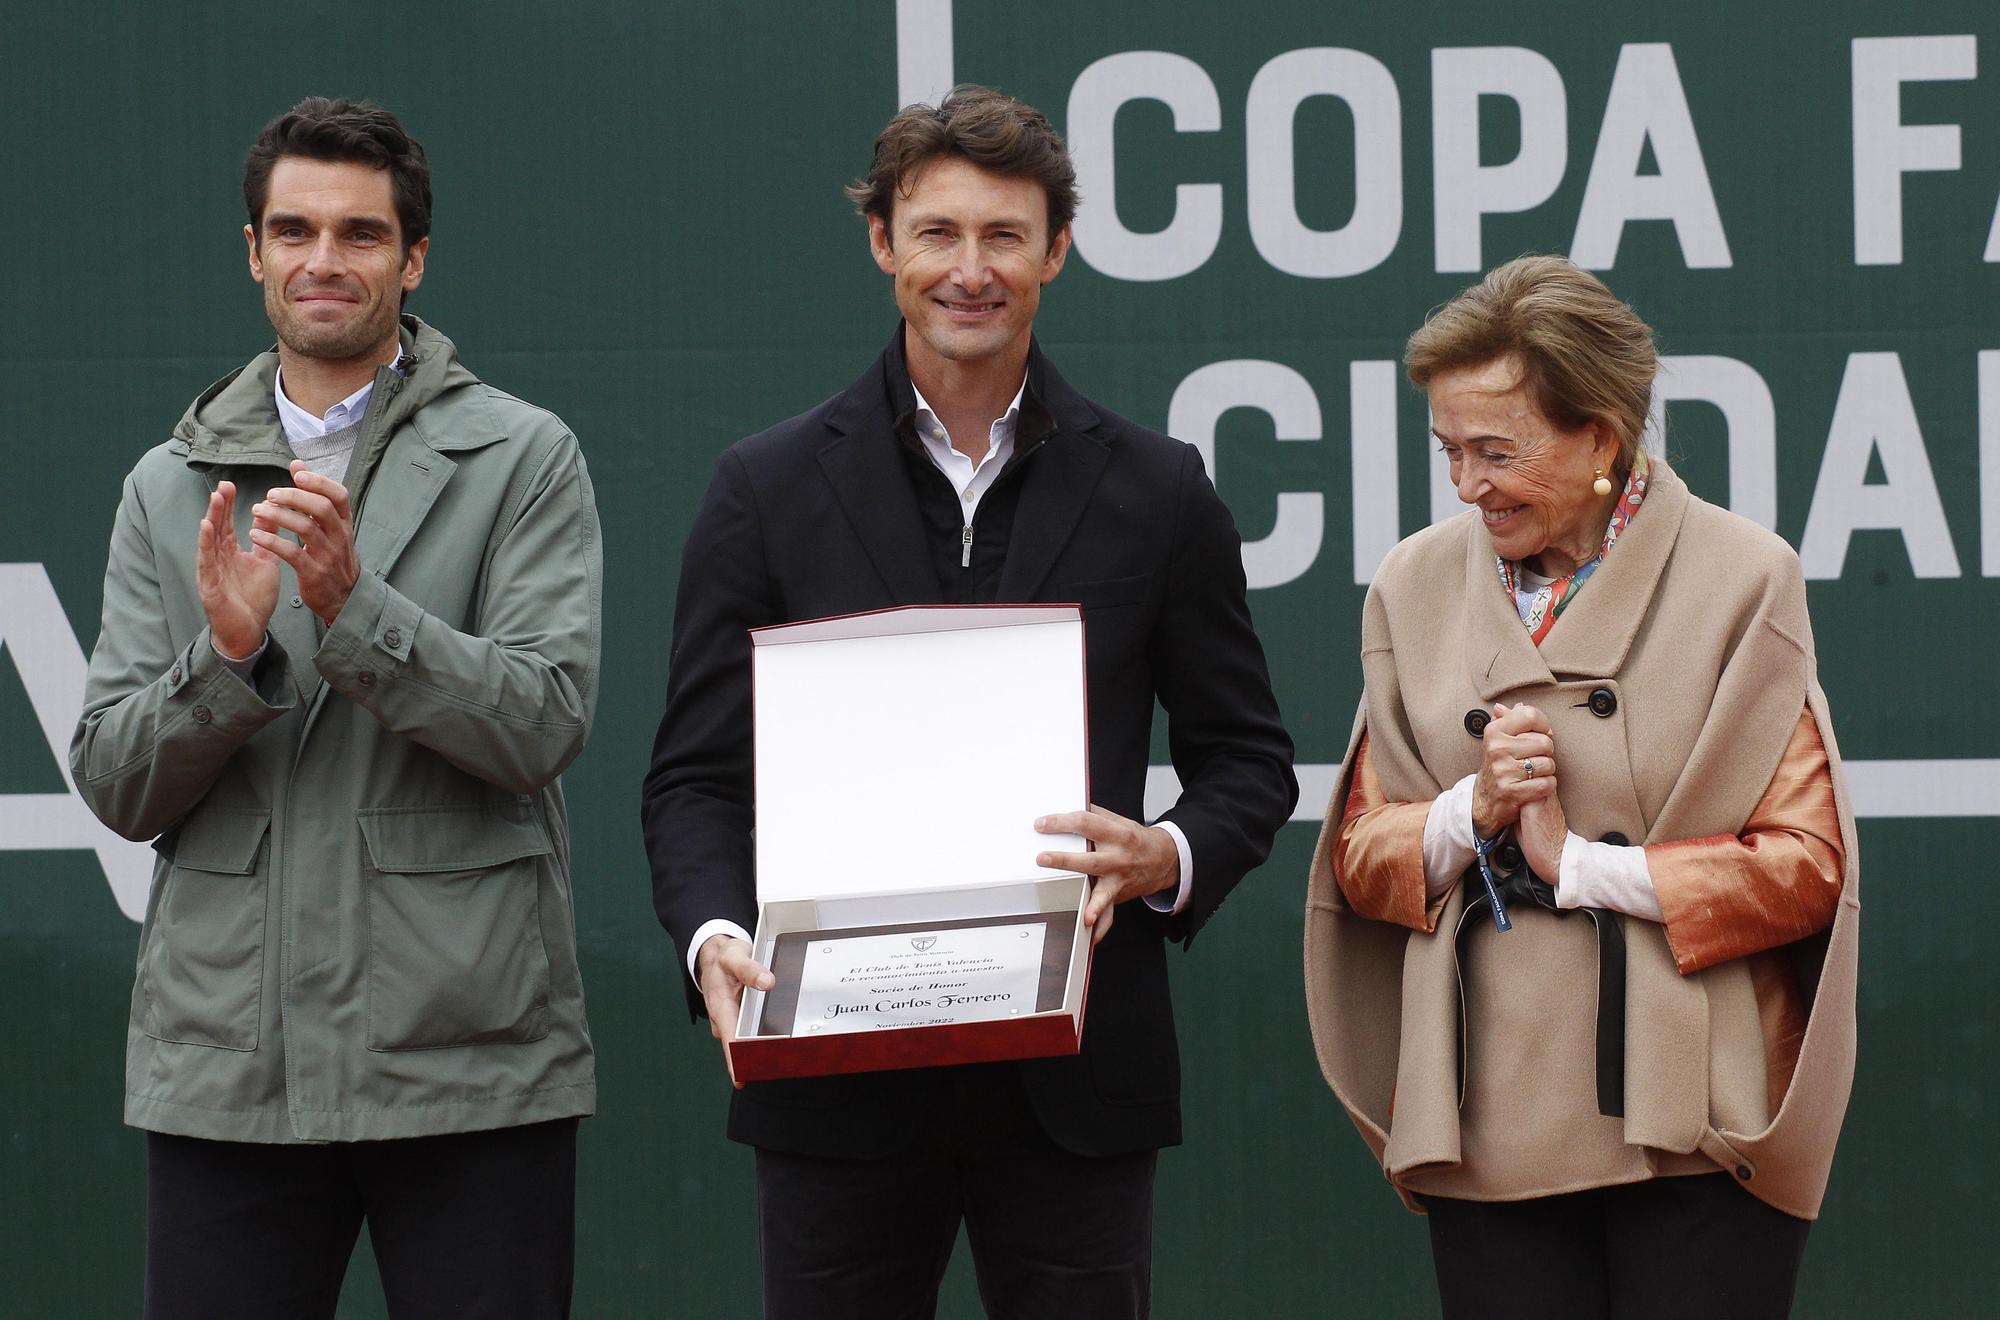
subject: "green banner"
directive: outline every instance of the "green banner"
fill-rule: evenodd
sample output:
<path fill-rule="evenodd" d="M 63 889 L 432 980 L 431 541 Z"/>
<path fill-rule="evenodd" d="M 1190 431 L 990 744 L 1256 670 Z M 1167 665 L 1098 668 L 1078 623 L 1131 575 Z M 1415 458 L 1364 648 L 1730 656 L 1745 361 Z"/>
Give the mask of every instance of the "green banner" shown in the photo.
<path fill-rule="evenodd" d="M 1800 1315 L 1975 1315 L 1997 1149 L 1985 1128 L 2000 1068 L 1986 1058 L 2000 983 L 1986 929 L 2000 913 L 1981 846 L 2000 811 L 2000 590 L 2000 12 L 1980 0 L 1679 5 L 1630 15 L 1573 0 L 1407 6 L 901 3 L 572 5 L 25 8 L 9 15 L 0 61 L 8 194 L 0 396 L 11 471 L 0 487 L 0 993 L 24 1026 L 0 1084 L 0 1294 L 19 1315 L 134 1314 L 142 1261 L 143 1141 L 119 1125 L 124 1028 L 151 849 L 110 836 L 81 808 L 64 771 L 121 477 L 201 389 L 272 339 L 242 259 L 241 156 L 263 120 L 309 93 L 373 96 L 396 111 L 431 153 L 438 201 L 428 275 L 411 308 L 447 332 L 482 378 L 560 413 L 582 439 L 601 502 L 606 547 L 605 674 L 595 741 L 570 773 L 583 968 L 600 1060 L 601 1112 L 583 1132 L 577 1315 L 754 1314 L 757 1262 L 750 1157 L 721 1136 L 728 1082 L 707 1030 L 687 1024 L 673 954 L 651 915 L 636 798 L 663 692 L 678 549 L 720 449 L 843 388 L 888 338 L 895 308 L 842 192 L 892 110 L 963 79 L 998 85 L 1047 110 L 1073 143 L 1084 197 L 1072 261 L 1044 297 L 1039 336 L 1068 378 L 1113 409 L 1200 445 L 1243 533 L 1253 606 L 1301 764 L 1301 818 L 1175 972 L 1189 1141 L 1161 1163 L 1155 1296 L 1161 1317 L 1434 1314 L 1424 1225 L 1401 1210 L 1318 1076 L 1304 1030 L 1299 951 L 1305 863 L 1359 693 L 1358 618 L 1366 581 L 1394 541 L 1457 509 L 1397 361 L 1406 334 L 1482 270 L 1525 251 L 1559 251 L 1598 271 L 1657 328 L 1665 358 L 1653 437 L 1699 493 L 1779 531 L 1803 558 L 1824 679 L 1860 813 L 1866 883 L 1858 1079 L 1828 1201 L 1806 1256 Z M 384 1314 L 364 1244 L 341 1315 Z M 947 1285 L 946 1315 L 978 1313 L 962 1251 Z"/>

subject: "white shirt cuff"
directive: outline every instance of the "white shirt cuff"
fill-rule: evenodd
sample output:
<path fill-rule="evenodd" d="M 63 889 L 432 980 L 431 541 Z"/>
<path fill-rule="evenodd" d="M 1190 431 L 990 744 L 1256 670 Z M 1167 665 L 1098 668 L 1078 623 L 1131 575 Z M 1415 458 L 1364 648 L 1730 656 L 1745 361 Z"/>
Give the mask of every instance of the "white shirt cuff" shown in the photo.
<path fill-rule="evenodd" d="M 699 953 L 709 939 L 718 934 L 734 937 L 746 943 L 752 943 L 752 935 L 735 922 L 724 919 L 713 919 L 700 926 L 695 933 L 686 956 L 687 971 L 691 979 L 699 986 L 696 968 Z"/>
<path fill-rule="evenodd" d="M 1657 923 L 1664 920 L 1643 847 L 1614 845 L 1588 841 L 1571 832 L 1565 840 L 1556 895 L 1557 907 L 1564 909 L 1591 907 L 1603 908 Z"/>
<path fill-rule="evenodd" d="M 1472 819 L 1472 805 L 1475 776 L 1469 774 L 1434 799 L 1426 820 L 1423 842 L 1427 899 L 1433 900 L 1450 890 L 1476 858 L 1475 834 Z"/>
<path fill-rule="evenodd" d="M 1170 821 L 1157 821 L 1157 827 L 1169 833 L 1176 845 L 1179 865 L 1179 880 L 1174 888 L 1145 896 L 1144 902 L 1155 910 L 1168 915 L 1179 914 L 1187 905 L 1192 895 L 1193 871 L 1191 848 L 1184 834 L 1176 824 Z"/>

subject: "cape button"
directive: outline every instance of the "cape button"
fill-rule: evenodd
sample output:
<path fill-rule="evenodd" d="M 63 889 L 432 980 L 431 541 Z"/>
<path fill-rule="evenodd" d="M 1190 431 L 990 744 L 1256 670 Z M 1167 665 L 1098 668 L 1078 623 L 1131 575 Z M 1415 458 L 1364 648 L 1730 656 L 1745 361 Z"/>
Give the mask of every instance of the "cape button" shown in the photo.
<path fill-rule="evenodd" d="M 372 687 L 375 682 L 375 676 L 372 671 L 362 671 L 358 676 L 357 682 L 364 687 Z"/>
<path fill-rule="evenodd" d="M 1468 734 L 1476 739 L 1483 738 L 1484 731 L 1492 718 L 1491 712 L 1482 707 L 1477 707 L 1467 711 L 1463 718 L 1463 724 Z"/>
<path fill-rule="evenodd" d="M 1618 705 L 1616 694 L 1610 688 L 1600 687 L 1591 691 L 1586 703 L 1592 714 L 1600 718 L 1608 718 L 1616 712 Z"/>
<path fill-rule="evenodd" d="M 206 724 L 211 721 L 212 713 L 206 705 L 197 705 L 191 712 L 192 719 L 199 724 Z"/>
<path fill-rule="evenodd" d="M 1599 842 L 1616 847 L 1624 847 L 1629 846 L 1629 838 L 1621 832 L 1615 831 L 1610 831 L 1601 836 Z"/>
<path fill-rule="evenodd" d="M 383 640 L 389 648 L 393 650 L 399 648 L 402 640 L 398 628 L 392 627 L 386 630 Z"/>

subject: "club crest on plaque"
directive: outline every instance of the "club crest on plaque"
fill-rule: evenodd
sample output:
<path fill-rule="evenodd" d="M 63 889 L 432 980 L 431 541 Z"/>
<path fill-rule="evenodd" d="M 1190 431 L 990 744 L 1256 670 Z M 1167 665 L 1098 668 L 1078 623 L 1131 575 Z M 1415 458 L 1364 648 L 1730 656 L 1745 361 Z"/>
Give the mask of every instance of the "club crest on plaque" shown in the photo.
<path fill-rule="evenodd" d="M 933 935 L 913 936 L 910 941 L 913 948 L 919 953 L 927 951 L 935 944 L 937 937 Z"/>

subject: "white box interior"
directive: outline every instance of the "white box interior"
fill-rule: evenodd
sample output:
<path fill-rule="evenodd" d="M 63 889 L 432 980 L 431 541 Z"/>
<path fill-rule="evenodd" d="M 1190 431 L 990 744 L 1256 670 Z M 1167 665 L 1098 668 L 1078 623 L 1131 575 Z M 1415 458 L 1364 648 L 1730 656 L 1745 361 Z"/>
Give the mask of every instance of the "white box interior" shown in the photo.
<path fill-rule="evenodd" d="M 753 631 L 757 889 L 760 903 L 1028 883 L 1064 872 L 1034 865 L 1040 851 L 1084 851 L 1080 836 L 1037 834 L 1035 818 L 1089 806 L 1083 624 L 1077 607 L 916 607 Z"/>
<path fill-rule="evenodd" d="M 1076 606 L 942 606 L 899 609 L 753 630 L 757 885 L 760 909 L 753 956 L 770 966 L 778 935 L 791 932 L 1057 912 L 1075 913 L 1063 1012 L 1080 1021 L 1091 940 L 1081 918 L 1089 881 L 1081 873 L 1036 866 L 1040 851 L 1085 851 L 1081 836 L 1039 834 L 1032 826 L 1038 816 L 1088 807 L 1088 742 L 1083 624 Z M 767 995 L 748 989 L 743 999 L 737 1034 L 755 1038 Z"/>

